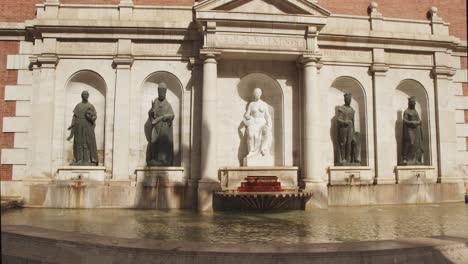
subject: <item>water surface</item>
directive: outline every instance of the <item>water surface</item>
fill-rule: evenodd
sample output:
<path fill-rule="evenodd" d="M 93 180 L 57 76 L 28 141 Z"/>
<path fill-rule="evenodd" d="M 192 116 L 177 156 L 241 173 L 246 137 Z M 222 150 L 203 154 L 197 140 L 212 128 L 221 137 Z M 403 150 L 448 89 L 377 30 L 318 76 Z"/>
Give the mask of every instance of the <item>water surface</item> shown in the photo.
<path fill-rule="evenodd" d="M 352 207 L 336 207 L 325 210 L 297 211 L 260 213 L 246 212 L 199 212 L 184 210 L 171 210 L 165 211 L 151 210 L 111 209 L 38 209 L 28 208 L 7 211 L 1 215 L 2 225 L 28 225 L 59 230 L 127 238 L 144 238 L 161 240 L 224 243 L 266 243 L 271 242 L 294 243 L 307 243 L 376 240 L 444 235 L 468 236 L 468 205 L 461 203 L 448 203 L 446 204 Z"/>

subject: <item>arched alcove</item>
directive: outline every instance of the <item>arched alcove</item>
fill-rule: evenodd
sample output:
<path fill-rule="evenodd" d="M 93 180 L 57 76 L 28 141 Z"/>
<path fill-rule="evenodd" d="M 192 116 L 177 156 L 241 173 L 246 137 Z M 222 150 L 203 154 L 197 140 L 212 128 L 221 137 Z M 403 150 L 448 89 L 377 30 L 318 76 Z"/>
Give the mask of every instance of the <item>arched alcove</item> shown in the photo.
<path fill-rule="evenodd" d="M 69 136 L 69 132 L 68 127 L 70 126 L 73 116 L 73 111 L 76 105 L 82 101 L 81 94 L 86 89 L 89 93 L 89 97 L 88 101 L 94 106 L 97 113 L 96 125 L 94 130 L 96 139 L 99 166 L 104 164 L 105 115 L 106 93 L 107 87 L 103 78 L 98 74 L 89 70 L 84 70 L 76 73 L 71 76 L 66 85 L 65 90 L 66 94 L 65 99 L 65 125 L 63 129 L 65 136 L 65 138 Z M 65 156 L 64 161 L 66 165 L 70 164 L 73 160 L 73 140 L 69 141 L 64 141 Z"/>
<path fill-rule="evenodd" d="M 416 109 L 422 122 L 422 129 L 423 135 L 422 146 L 424 154 L 424 165 L 431 165 L 430 140 L 429 111 L 428 96 L 426 91 L 422 84 L 417 81 L 411 79 L 407 79 L 400 82 L 398 86 L 396 87 L 393 99 L 393 104 L 396 116 L 395 127 L 395 144 L 397 144 L 397 159 L 399 164 L 401 164 L 402 153 L 403 127 L 403 113 L 408 107 L 408 98 L 412 96 L 416 97 Z"/>
<path fill-rule="evenodd" d="M 253 100 L 253 90 L 258 87 L 262 89 L 262 95 L 261 99 L 268 105 L 270 115 L 271 115 L 273 125 L 272 134 L 272 139 L 271 154 L 274 158 L 275 165 L 280 166 L 284 165 L 284 145 L 283 98 L 282 90 L 277 81 L 267 74 L 261 73 L 252 73 L 241 78 L 237 86 L 237 91 L 242 103 L 242 108 L 238 116 L 236 116 L 239 127 L 239 140 L 238 157 L 240 164 L 248 152 L 247 145 L 247 139 L 245 136 L 245 128 L 243 125 L 242 120 L 248 105 Z"/>
<path fill-rule="evenodd" d="M 152 101 L 157 100 L 158 94 L 158 85 L 163 82 L 167 83 L 168 90 L 167 88 L 166 99 L 170 104 L 174 112 L 173 128 L 174 160 L 174 166 L 181 166 L 181 123 L 182 101 L 182 94 L 183 88 L 179 79 L 171 73 L 163 71 L 159 71 L 151 74 L 147 77 L 143 83 L 141 91 L 141 98 L 139 130 L 140 132 L 139 139 L 139 166 L 146 166 L 146 153 L 148 142 L 144 133 L 144 125 L 148 117 L 148 111 L 151 109 Z"/>
<path fill-rule="evenodd" d="M 328 93 L 328 120 L 330 120 L 330 139 L 333 143 L 334 162 L 336 163 L 338 158 L 337 122 L 337 113 L 338 107 L 344 104 L 344 93 L 352 93 L 351 107 L 355 110 L 355 125 L 354 123 L 355 132 L 360 132 L 361 156 L 361 165 L 366 166 L 368 165 L 368 143 L 367 136 L 366 107 L 366 96 L 363 88 L 359 81 L 351 77 L 343 76 L 334 80 Z"/>

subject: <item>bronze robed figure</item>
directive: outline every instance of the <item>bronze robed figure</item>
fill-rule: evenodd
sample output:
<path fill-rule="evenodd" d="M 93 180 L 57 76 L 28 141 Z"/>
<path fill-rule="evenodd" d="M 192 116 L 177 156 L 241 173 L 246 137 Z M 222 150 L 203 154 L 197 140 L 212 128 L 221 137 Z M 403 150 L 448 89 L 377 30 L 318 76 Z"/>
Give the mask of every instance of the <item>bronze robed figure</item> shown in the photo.
<path fill-rule="evenodd" d="M 74 115 L 73 116 L 72 123 L 68 129 L 70 132 L 70 136 L 66 139 L 70 141 L 73 137 L 73 151 L 74 161 L 69 165 L 78 166 L 97 166 L 98 164 L 97 148 L 94 128 L 95 130 L 95 122 L 97 118 L 97 114 L 94 106 L 88 102 L 89 95 L 88 91 L 84 90 L 81 95 L 83 101 L 77 104 L 73 111 Z"/>
<path fill-rule="evenodd" d="M 423 132 L 421 126 L 421 120 L 418 113 L 415 108 L 416 104 L 416 100 L 414 96 L 408 98 L 408 108 L 404 111 L 403 116 L 402 155 L 401 161 L 401 165 L 420 165 L 424 163 L 424 152 L 422 148 L 423 136 Z"/>
<path fill-rule="evenodd" d="M 146 160 L 147 166 L 173 166 L 174 153 L 173 142 L 173 127 L 174 113 L 170 103 L 166 100 L 167 85 L 163 82 L 158 85 L 158 98 L 152 101 L 152 106 L 148 113 L 148 118 L 144 126 L 145 134 L 148 144 L 146 154 Z"/>
<path fill-rule="evenodd" d="M 354 127 L 355 123 L 355 110 L 350 106 L 351 102 L 352 94 L 347 92 L 344 96 L 345 104 L 338 107 L 337 112 L 337 138 L 338 146 L 337 150 L 338 152 L 336 166 L 359 166 L 361 162 L 360 159 L 360 134 L 356 132 Z"/>

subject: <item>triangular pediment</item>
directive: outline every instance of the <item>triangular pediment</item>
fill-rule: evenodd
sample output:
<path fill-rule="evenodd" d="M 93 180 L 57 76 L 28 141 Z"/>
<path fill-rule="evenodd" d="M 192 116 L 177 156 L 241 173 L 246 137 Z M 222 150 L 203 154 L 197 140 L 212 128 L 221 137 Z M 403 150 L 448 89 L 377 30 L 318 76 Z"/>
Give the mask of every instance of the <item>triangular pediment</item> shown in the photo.
<path fill-rule="evenodd" d="M 278 15 L 302 15 L 325 16 L 329 16 L 330 12 L 314 3 L 309 0 L 204 0 L 195 5 L 195 11 L 213 11 L 235 13 L 269 14 Z"/>

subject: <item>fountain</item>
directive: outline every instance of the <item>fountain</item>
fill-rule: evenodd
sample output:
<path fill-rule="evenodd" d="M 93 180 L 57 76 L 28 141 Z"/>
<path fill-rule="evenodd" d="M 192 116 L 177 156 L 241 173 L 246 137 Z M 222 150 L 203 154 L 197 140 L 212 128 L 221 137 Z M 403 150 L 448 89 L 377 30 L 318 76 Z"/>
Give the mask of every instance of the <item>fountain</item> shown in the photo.
<path fill-rule="evenodd" d="M 247 176 L 241 186 L 234 190 L 227 190 L 216 192 L 215 195 L 216 207 L 220 210 L 267 210 L 290 209 L 304 209 L 306 203 L 312 196 L 312 192 L 304 190 L 294 189 L 284 189 L 282 188 L 277 176 Z"/>

